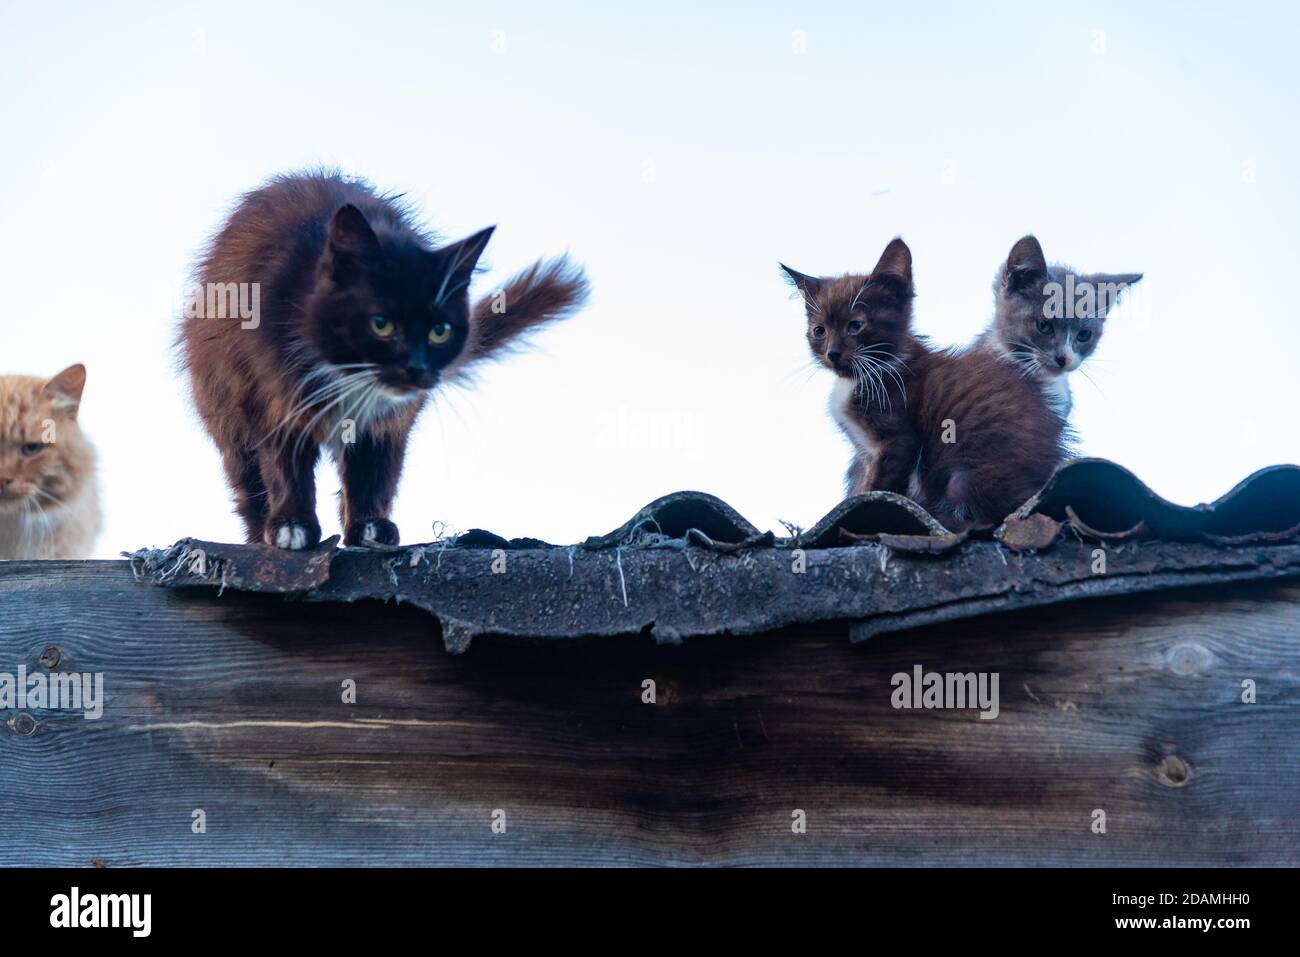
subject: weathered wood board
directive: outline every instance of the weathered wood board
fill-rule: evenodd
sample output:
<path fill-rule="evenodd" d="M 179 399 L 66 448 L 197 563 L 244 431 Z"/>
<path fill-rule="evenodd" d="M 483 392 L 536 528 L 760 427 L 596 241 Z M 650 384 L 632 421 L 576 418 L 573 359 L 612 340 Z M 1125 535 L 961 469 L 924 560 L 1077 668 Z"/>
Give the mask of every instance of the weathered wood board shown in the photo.
<path fill-rule="evenodd" d="M 0 672 L 47 671 L 103 672 L 107 700 L 102 720 L 85 720 L 78 711 L 0 711 L 0 865 L 411 864 L 1120 865 L 1300 865 L 1300 583 L 1237 583 L 1054 605 L 911 629 L 850 645 L 848 623 L 827 623 L 744 637 L 702 637 L 672 648 L 643 635 L 568 641 L 481 637 L 461 656 L 446 652 L 434 618 L 419 610 L 376 602 L 304 603 L 280 596 L 157 587 L 135 581 L 126 562 L 0 564 Z M 895 710 L 890 676 L 919 664 L 927 671 L 998 672 L 1001 714 L 985 721 L 973 710 Z M 1245 679 L 1257 682 L 1257 703 L 1242 703 Z M 642 703 L 646 679 L 656 682 L 657 703 Z M 1106 834 L 1093 833 L 1094 810 L 1105 810 Z M 795 810 L 806 813 L 806 834 L 791 830 Z M 356 682 L 356 704 L 341 700 L 348 679 Z M 491 828 L 497 810 L 504 811 L 505 833 Z M 201 808 L 207 833 L 191 832 Z"/>

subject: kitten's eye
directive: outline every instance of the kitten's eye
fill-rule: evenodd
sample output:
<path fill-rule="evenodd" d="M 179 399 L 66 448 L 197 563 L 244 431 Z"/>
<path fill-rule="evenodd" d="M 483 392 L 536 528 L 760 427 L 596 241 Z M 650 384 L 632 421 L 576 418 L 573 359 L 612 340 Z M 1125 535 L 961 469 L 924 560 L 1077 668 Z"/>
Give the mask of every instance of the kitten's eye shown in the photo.
<path fill-rule="evenodd" d="M 1091 340 L 1092 336 L 1091 330 L 1085 329 L 1081 329 L 1077 334 L 1075 338 L 1078 343 L 1085 343 Z"/>
<path fill-rule="evenodd" d="M 861 331 L 864 326 L 864 322 L 859 320 L 854 320 L 848 324 L 846 332 L 850 335 L 855 335 Z"/>
<path fill-rule="evenodd" d="M 45 447 L 44 443 L 34 442 L 29 442 L 21 446 L 21 451 L 24 456 L 31 457 L 42 451 Z"/>
<path fill-rule="evenodd" d="M 441 322 L 433 326 L 428 334 L 429 342 L 436 345 L 444 344 L 451 338 L 453 329 L 450 324 L 445 322 Z"/>
<path fill-rule="evenodd" d="M 372 315 L 369 321 L 371 331 L 377 336 L 381 338 L 389 338 L 393 333 L 395 328 L 392 322 L 386 317 L 382 315 Z"/>
<path fill-rule="evenodd" d="M 1044 319 L 1040 319 L 1037 323 L 1037 328 L 1040 333 L 1044 335 L 1052 335 L 1054 331 L 1052 323 Z"/>
<path fill-rule="evenodd" d="M 820 339 L 824 338 L 826 334 L 826 330 L 823 326 L 817 325 L 812 328 L 812 335 L 814 339 Z"/>

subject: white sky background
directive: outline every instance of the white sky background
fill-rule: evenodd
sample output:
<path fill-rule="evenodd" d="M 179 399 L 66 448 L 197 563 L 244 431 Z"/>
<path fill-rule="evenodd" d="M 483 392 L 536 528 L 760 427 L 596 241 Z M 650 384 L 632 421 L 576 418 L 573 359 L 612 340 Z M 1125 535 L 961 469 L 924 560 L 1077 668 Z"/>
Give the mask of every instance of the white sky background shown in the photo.
<path fill-rule="evenodd" d="M 192 411 L 170 347 L 187 267 L 237 195 L 278 171 L 330 163 L 410 195 L 434 226 L 453 239 L 496 222 L 481 292 L 538 257 L 568 250 L 587 265 L 595 296 L 584 314 L 536 338 L 537 348 L 486 370 L 477 389 L 441 395 L 415 434 L 395 515 L 406 542 L 430 540 L 434 521 L 568 543 L 612 529 L 655 496 L 686 487 L 717 493 L 762 528 L 812 523 L 838 502 L 849 450 L 824 411 L 830 373 L 807 373 L 802 314 L 776 270 L 778 258 L 807 273 L 870 269 L 888 239 L 901 233 L 915 253 L 918 328 L 943 343 L 968 341 L 990 318 L 992 273 L 1019 235 L 1035 231 L 1049 256 L 1087 270 L 1145 271 L 1141 295 L 1112 315 L 1097 357 L 1072 379 L 1082 449 L 1128 465 L 1160 493 L 1186 504 L 1215 498 L 1258 466 L 1300 459 L 1296 413 L 1300 342 L 1291 295 L 1300 207 L 1297 179 L 1297 15 L 1289 5 L 1237 3 L 1213 13 L 1190 4 L 1073 3 L 1055 13 L 1027 4 L 833 4 L 636 4 L 614 14 L 579 5 L 375 3 L 271 4 L 4 4 L 0 9 L 0 282 L 0 371 L 47 375 L 79 360 L 90 370 L 81 418 L 99 449 L 108 520 L 99 555 L 194 537 L 241 540 L 215 451 Z M 323 465 L 318 486 L 326 535 L 337 530 L 332 467 Z"/>

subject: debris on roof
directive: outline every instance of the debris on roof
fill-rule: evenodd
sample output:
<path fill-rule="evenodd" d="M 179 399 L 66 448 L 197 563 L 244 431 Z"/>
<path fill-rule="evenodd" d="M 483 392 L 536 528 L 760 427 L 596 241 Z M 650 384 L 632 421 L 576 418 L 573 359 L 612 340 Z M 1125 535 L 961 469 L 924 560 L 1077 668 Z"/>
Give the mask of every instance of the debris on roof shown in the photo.
<path fill-rule="evenodd" d="M 989 612 L 1171 587 L 1300 575 L 1300 466 L 1276 466 L 1256 472 L 1214 503 L 1188 508 L 1161 499 L 1129 471 L 1103 459 L 1081 459 L 1061 467 L 1043 490 L 997 528 L 954 535 L 913 501 L 891 493 L 872 493 L 843 501 L 805 533 L 783 537 L 759 530 L 725 502 L 702 492 L 679 492 L 657 499 L 613 532 L 566 547 L 474 530 L 454 539 L 388 549 L 339 549 L 336 537 L 305 553 L 185 539 L 168 549 L 145 549 L 129 555 L 138 578 L 158 585 L 291 594 L 306 601 L 389 600 L 419 606 L 437 618 L 448 650 L 460 652 L 479 635 L 555 638 L 646 633 L 667 644 L 697 635 L 752 634 L 802 623 L 833 620 L 849 621 L 851 639 Z"/>

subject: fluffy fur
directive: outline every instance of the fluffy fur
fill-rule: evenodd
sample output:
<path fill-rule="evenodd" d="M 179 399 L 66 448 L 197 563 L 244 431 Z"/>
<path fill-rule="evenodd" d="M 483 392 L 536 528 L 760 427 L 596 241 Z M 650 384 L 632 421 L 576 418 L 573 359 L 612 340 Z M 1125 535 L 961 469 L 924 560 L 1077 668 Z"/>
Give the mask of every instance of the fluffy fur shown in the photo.
<path fill-rule="evenodd" d="M 1042 386 L 1056 412 L 1067 418 L 1073 403 L 1067 377 L 1095 352 L 1104 332 L 1106 315 L 1126 289 L 1143 278 L 1141 273 L 1080 273 L 1060 264 L 1048 264 L 1038 240 L 1030 234 L 1019 240 L 998 270 L 993 284 L 995 308 L 992 323 L 975 344 L 977 349 L 1011 358 L 1026 374 Z"/>
<path fill-rule="evenodd" d="M 198 291 L 230 283 L 258 283 L 261 309 L 257 321 L 188 314 L 181 325 L 180 344 L 197 410 L 219 449 L 248 540 L 294 549 L 313 547 L 320 539 L 313 475 L 321 447 L 329 449 L 338 466 L 342 485 L 340 514 L 346 545 L 397 544 L 400 535 L 389 517 L 401 473 L 408 437 L 433 387 L 476 362 L 493 357 L 527 331 L 570 314 L 583 303 L 588 289 L 581 270 L 562 259 L 535 265 L 472 307 L 468 287 L 492 228 L 446 246 L 417 224 L 411 211 L 394 196 L 381 195 L 366 183 L 330 171 L 282 175 L 243 197 L 212 242 L 196 273 Z"/>
<path fill-rule="evenodd" d="M 1051 410 L 1041 390 L 1000 357 L 983 351 L 937 352 L 912 331 L 913 282 L 911 252 L 901 238 L 891 241 L 872 273 L 815 278 L 781 266 L 806 303 L 808 344 L 815 359 L 838 376 L 831 400 L 831 412 L 854 446 L 855 454 L 847 476 L 847 492 L 889 491 L 908 495 L 953 529 L 997 524 L 1043 485 L 1064 456 L 1064 427 L 1061 418 Z"/>
<path fill-rule="evenodd" d="M 102 523 L 95 469 L 96 453 L 76 421 L 87 373 L 78 363 L 48 380 L 25 376 L 0 376 L 0 559 L 84 559 L 91 555 Z"/>

